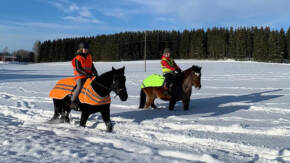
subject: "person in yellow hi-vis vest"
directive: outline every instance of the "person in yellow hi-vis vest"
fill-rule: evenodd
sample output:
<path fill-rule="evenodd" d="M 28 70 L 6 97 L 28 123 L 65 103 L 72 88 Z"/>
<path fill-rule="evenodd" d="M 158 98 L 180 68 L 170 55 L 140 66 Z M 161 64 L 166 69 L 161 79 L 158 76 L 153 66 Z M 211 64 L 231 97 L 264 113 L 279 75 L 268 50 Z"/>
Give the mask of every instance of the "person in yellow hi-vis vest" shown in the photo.
<path fill-rule="evenodd" d="M 92 55 L 89 52 L 88 54 L 88 50 L 89 46 L 88 43 L 83 43 L 83 42 L 79 44 L 79 49 L 77 50 L 77 54 L 75 58 L 72 61 L 72 65 L 74 69 L 74 73 L 77 84 L 77 85 L 72 94 L 70 107 L 73 109 L 77 109 L 78 106 L 77 105 L 76 100 L 87 78 L 91 78 L 93 76 L 99 77 L 96 69 L 93 63 Z"/>
<path fill-rule="evenodd" d="M 161 60 L 161 66 L 163 74 L 165 78 L 165 82 L 164 87 L 165 91 L 166 91 L 171 87 L 172 81 L 173 80 L 175 71 L 179 73 L 181 72 L 181 70 L 177 64 L 176 64 L 174 60 L 171 56 L 171 53 L 169 48 L 165 48 L 163 52 L 163 54 Z"/>

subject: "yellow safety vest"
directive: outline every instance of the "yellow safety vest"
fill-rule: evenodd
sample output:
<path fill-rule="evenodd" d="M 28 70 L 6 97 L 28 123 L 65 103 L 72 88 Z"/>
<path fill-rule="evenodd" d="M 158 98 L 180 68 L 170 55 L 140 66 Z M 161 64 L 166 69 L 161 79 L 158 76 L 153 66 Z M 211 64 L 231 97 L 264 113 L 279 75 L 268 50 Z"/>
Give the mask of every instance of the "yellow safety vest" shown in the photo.
<path fill-rule="evenodd" d="M 161 66 L 163 74 L 164 73 L 171 73 L 175 71 L 173 71 L 170 69 L 169 69 L 166 67 L 162 65 L 162 61 L 165 60 L 168 64 L 169 65 L 173 67 L 174 65 L 174 61 L 172 57 L 168 58 L 170 59 L 168 60 L 164 57 L 162 57 Z"/>

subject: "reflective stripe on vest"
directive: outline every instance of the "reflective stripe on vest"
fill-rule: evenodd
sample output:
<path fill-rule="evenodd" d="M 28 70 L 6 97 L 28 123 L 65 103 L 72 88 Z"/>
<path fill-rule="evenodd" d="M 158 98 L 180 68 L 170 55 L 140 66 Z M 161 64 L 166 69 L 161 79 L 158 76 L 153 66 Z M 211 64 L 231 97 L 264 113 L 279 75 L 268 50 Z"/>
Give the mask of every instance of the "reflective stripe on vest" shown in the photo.
<path fill-rule="evenodd" d="M 84 103 L 92 105 L 102 105 L 111 103 L 111 100 L 110 95 L 106 96 L 107 97 L 102 97 L 98 94 L 94 90 L 91 85 L 91 81 L 92 82 L 94 78 L 92 79 L 88 78 L 90 79 L 87 79 L 79 96 L 79 99 L 81 103 Z"/>
<path fill-rule="evenodd" d="M 165 60 L 167 62 L 169 66 L 173 67 L 174 65 L 173 59 L 170 57 L 168 61 L 165 57 L 162 57 L 162 60 Z M 162 72 L 165 73 L 170 73 L 175 71 L 171 71 L 173 70 L 166 68 L 168 67 L 163 66 L 161 62 L 161 64 Z"/>
<path fill-rule="evenodd" d="M 58 99 L 62 99 L 66 97 L 67 95 L 71 94 L 76 84 L 76 82 L 74 78 L 64 78 L 66 79 L 62 79 L 58 81 L 54 87 L 50 92 L 49 97 L 51 98 Z"/>

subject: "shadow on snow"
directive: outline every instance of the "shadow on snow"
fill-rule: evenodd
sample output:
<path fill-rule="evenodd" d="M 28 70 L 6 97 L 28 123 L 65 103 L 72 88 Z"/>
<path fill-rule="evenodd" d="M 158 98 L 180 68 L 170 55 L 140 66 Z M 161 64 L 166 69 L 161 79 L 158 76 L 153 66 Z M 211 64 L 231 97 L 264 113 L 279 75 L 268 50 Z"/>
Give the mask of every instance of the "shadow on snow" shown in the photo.
<path fill-rule="evenodd" d="M 53 80 L 67 77 L 71 77 L 73 76 L 59 75 L 43 75 L 33 74 L 29 74 L 29 72 L 33 72 L 34 71 L 26 70 L 6 70 L 3 72 L 0 71 L 0 82 L 4 82 L 8 81 L 11 82 L 16 81 L 18 82 L 23 80 L 27 81 L 40 80 L 38 79 L 49 80 Z M 18 74 L 21 72 L 28 73 L 26 74 Z"/>
<path fill-rule="evenodd" d="M 177 102 L 174 111 L 170 111 L 166 108 L 168 108 L 168 103 L 163 103 L 157 106 L 167 109 L 143 110 L 145 109 L 126 112 L 112 114 L 112 117 L 118 116 L 130 119 L 134 119 L 134 121 L 139 123 L 144 120 L 148 120 L 158 118 L 166 118 L 170 116 L 188 115 L 199 114 L 208 114 L 202 117 L 220 116 L 231 113 L 240 110 L 248 110 L 252 104 L 252 103 L 264 101 L 280 97 L 284 95 L 262 95 L 265 93 L 270 93 L 280 91 L 283 89 L 276 89 L 278 90 L 265 91 L 256 93 L 252 93 L 247 95 L 235 96 L 225 96 L 213 97 L 198 99 L 191 99 L 190 104 L 190 108 L 188 111 L 184 111 L 182 102 Z"/>

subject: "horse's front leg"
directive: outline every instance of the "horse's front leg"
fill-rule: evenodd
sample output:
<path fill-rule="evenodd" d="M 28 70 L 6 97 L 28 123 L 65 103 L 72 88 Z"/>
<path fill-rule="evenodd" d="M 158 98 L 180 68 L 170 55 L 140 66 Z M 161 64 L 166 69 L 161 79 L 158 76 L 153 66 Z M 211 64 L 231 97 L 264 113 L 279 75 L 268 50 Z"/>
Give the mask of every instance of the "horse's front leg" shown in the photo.
<path fill-rule="evenodd" d="M 106 125 L 106 128 L 107 132 L 112 132 L 113 130 L 113 124 L 110 119 L 110 104 L 106 105 L 105 105 L 101 112 L 102 118 Z"/>
<path fill-rule="evenodd" d="M 85 127 L 86 127 L 86 123 L 90 114 L 89 112 L 82 110 L 80 124 L 80 126 Z"/>
<path fill-rule="evenodd" d="M 52 123 L 63 123 L 63 122 L 61 118 L 62 112 L 62 108 L 61 101 L 56 99 L 53 99 L 54 109 L 54 114 L 52 118 L 47 122 Z"/>
<path fill-rule="evenodd" d="M 176 100 L 172 98 L 169 103 L 169 110 L 174 110 L 174 106 L 175 106 L 177 100 Z"/>
<path fill-rule="evenodd" d="M 149 98 L 148 96 L 145 104 L 145 108 L 149 108 L 152 104 L 154 100 L 154 97 L 153 96 L 149 96 Z"/>
<path fill-rule="evenodd" d="M 69 115 L 71 111 L 71 109 L 67 104 L 67 102 L 63 101 L 61 107 L 62 109 L 61 114 L 61 118 L 60 119 L 64 121 L 62 122 L 70 123 Z"/>
<path fill-rule="evenodd" d="M 183 99 L 182 102 L 183 100 L 184 110 L 188 110 L 189 108 L 189 101 L 191 100 L 187 99 Z"/>
<path fill-rule="evenodd" d="M 51 120 L 59 119 L 62 111 L 62 108 L 60 104 L 59 100 L 53 99 L 54 109 L 54 114 Z"/>

